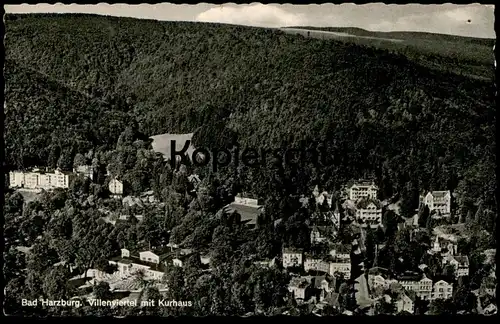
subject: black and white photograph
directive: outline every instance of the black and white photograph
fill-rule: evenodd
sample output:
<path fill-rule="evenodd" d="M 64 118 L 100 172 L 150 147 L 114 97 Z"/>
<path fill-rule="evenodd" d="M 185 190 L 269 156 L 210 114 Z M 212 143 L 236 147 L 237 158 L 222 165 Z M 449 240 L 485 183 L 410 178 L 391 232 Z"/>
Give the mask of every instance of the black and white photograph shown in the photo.
<path fill-rule="evenodd" d="M 497 315 L 496 239 L 497 235 L 495 5 L 478 4 L 268 4 L 264 3 L 228 4 L 50 4 L 4 4 L 4 139 L 3 232 L 4 314 L 14 317 L 91 317 L 316 316 Z"/>

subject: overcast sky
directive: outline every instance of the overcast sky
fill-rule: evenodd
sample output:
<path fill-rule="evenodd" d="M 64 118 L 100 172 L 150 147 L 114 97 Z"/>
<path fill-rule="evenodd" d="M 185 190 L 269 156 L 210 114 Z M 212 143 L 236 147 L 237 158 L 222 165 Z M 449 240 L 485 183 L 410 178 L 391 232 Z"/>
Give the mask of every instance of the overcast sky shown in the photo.
<path fill-rule="evenodd" d="M 488 38 L 495 38 L 494 25 L 494 6 L 474 4 L 470 5 L 421 5 L 417 4 L 401 5 L 388 5 L 377 3 L 363 5 L 345 4 L 337 5 L 333 4 L 311 5 L 265 5 L 257 3 L 246 5 L 225 4 L 221 6 L 203 3 L 196 5 L 178 5 L 165 3 L 153 5 L 145 4 L 137 5 L 115 4 L 101 4 L 94 5 L 65 5 L 61 4 L 15 5 L 5 5 L 5 12 L 12 13 L 55 12 L 60 13 L 90 13 L 162 20 L 197 21 L 226 23 L 267 27 L 304 26 L 358 27 L 374 31 L 418 31 Z"/>

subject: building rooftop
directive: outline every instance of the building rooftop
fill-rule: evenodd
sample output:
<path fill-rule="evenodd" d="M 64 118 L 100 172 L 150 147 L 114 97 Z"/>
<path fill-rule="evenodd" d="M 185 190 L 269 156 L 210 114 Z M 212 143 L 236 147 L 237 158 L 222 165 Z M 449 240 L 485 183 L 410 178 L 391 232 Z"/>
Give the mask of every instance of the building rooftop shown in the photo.
<path fill-rule="evenodd" d="M 335 254 L 350 254 L 350 253 L 352 249 L 352 245 L 350 244 L 336 244 L 331 248 L 331 252 L 332 254 L 335 250 Z"/>
<path fill-rule="evenodd" d="M 424 278 L 424 276 L 420 274 L 404 274 L 406 275 L 398 276 L 397 279 L 399 281 L 419 281 Z"/>
<path fill-rule="evenodd" d="M 384 276 L 388 274 L 388 269 L 380 267 L 374 267 L 368 270 L 368 272 L 369 275 L 380 275 Z"/>
<path fill-rule="evenodd" d="M 283 253 L 303 253 L 303 249 L 293 248 L 283 248 Z"/>
<path fill-rule="evenodd" d="M 369 206 L 372 202 L 378 209 L 382 208 L 382 206 L 380 202 L 378 200 L 374 199 L 362 199 L 356 204 L 356 208 L 360 209 L 364 209 Z"/>
<path fill-rule="evenodd" d="M 254 206 L 244 205 L 238 204 L 233 202 L 224 207 L 227 212 L 231 213 L 236 212 L 241 215 L 241 221 L 251 225 L 255 225 L 257 221 L 258 216 L 263 212 L 263 207 L 261 206 Z"/>
<path fill-rule="evenodd" d="M 311 281 L 306 277 L 296 277 L 292 278 L 289 284 L 290 287 L 303 288 L 307 288 L 309 285 L 310 287 Z"/>
<path fill-rule="evenodd" d="M 445 195 L 450 194 L 450 191 L 432 191 L 430 192 L 433 197 L 437 198 L 447 196 Z"/>
<path fill-rule="evenodd" d="M 139 258 L 131 256 L 130 258 L 123 258 L 120 256 L 112 258 L 111 257 L 110 261 L 118 262 L 124 264 L 135 264 L 149 267 L 151 270 L 163 272 L 165 271 L 165 266 L 163 262 L 161 262 L 158 264 L 153 263 L 141 260 Z"/>
<path fill-rule="evenodd" d="M 458 255 L 460 256 L 455 256 L 454 259 L 458 262 L 460 266 L 464 266 L 468 267 L 469 265 L 469 260 L 467 256 L 463 255 Z"/>

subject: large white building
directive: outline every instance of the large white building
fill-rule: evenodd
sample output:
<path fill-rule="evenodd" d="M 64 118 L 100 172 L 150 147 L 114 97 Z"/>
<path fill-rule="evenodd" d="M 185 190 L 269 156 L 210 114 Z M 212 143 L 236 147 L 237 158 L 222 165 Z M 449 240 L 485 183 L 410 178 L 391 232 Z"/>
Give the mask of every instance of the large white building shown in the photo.
<path fill-rule="evenodd" d="M 360 182 L 354 184 L 349 188 L 348 189 L 348 195 L 350 200 L 355 201 L 359 200 L 360 199 L 376 199 L 377 197 L 378 191 L 378 187 L 372 182 Z"/>
<path fill-rule="evenodd" d="M 333 276 L 337 273 L 343 274 L 345 279 L 349 279 L 350 278 L 351 270 L 351 264 L 350 259 L 335 259 L 331 261 L 330 262 L 329 274 Z"/>
<path fill-rule="evenodd" d="M 426 194 L 423 198 L 422 203 L 426 205 L 430 211 L 434 211 L 438 213 L 443 216 L 451 214 L 451 195 L 450 191 L 433 191 Z"/>
<path fill-rule="evenodd" d="M 357 203 L 356 208 L 356 217 L 358 220 L 362 220 L 366 227 L 367 226 L 374 227 L 378 227 L 382 222 L 382 209 L 381 204 L 377 201 L 373 199 L 362 199 Z"/>
<path fill-rule="evenodd" d="M 117 272 L 121 278 L 126 278 L 134 275 L 140 271 L 144 272 L 146 280 L 161 280 L 165 270 L 166 263 L 165 259 L 166 253 L 160 253 L 156 251 L 145 250 L 140 252 L 131 251 L 127 249 L 121 249 L 121 256 L 110 260 L 109 263 L 117 266 Z"/>
<path fill-rule="evenodd" d="M 434 284 L 432 294 L 432 299 L 448 299 L 452 297 L 453 293 L 453 285 L 443 280 L 440 280 Z"/>
<path fill-rule="evenodd" d="M 432 300 L 433 284 L 432 280 L 424 276 L 424 277 L 420 278 L 412 277 L 405 277 L 399 278 L 399 282 L 403 287 L 405 289 L 409 291 L 414 291 L 418 297 L 424 300 Z"/>
<path fill-rule="evenodd" d="M 39 169 L 35 169 L 31 172 L 13 171 L 9 172 L 9 182 L 11 188 L 40 189 L 49 190 L 57 188 L 69 188 L 71 182 L 73 178 L 74 174 L 66 172 L 62 172 L 56 169 L 53 173 L 49 172 L 40 171 Z"/>
<path fill-rule="evenodd" d="M 124 191 L 124 187 L 123 182 L 115 178 L 112 178 L 109 183 L 108 188 L 111 193 L 113 197 L 117 198 L 122 196 Z"/>

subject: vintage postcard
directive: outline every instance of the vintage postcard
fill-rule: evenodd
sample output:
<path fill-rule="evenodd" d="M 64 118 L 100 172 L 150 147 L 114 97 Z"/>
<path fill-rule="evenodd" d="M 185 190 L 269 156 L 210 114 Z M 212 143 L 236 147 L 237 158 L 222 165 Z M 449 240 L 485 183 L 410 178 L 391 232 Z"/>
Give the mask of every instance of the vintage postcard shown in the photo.
<path fill-rule="evenodd" d="M 5 62 L 4 237 L 5 315 L 28 317 L 69 316 L 288 316 L 496 314 L 496 225 L 497 215 L 494 5 L 430 5 L 340 4 L 300 5 L 260 4 L 124 4 L 68 5 L 60 4 L 5 5 Z"/>

